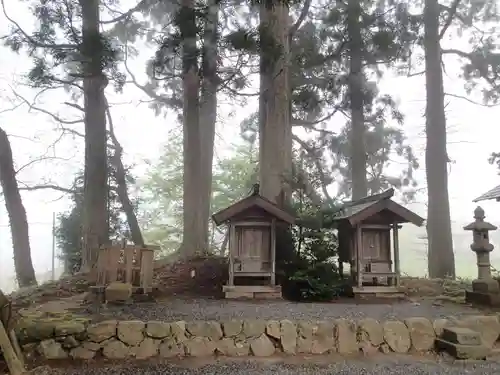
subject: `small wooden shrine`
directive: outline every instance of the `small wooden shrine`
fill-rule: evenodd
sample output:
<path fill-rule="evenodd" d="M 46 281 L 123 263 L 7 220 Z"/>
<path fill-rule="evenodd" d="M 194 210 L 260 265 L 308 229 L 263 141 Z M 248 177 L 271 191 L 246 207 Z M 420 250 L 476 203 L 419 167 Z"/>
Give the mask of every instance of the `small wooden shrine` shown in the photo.
<path fill-rule="evenodd" d="M 229 228 L 229 277 L 228 284 L 223 287 L 226 298 L 281 298 L 281 287 L 276 284 L 275 257 L 276 251 L 276 226 L 281 225 L 292 225 L 295 220 L 294 216 L 278 207 L 277 205 L 263 197 L 259 193 L 259 185 L 255 184 L 251 195 L 216 213 L 212 217 L 216 225 L 227 224 Z"/>
<path fill-rule="evenodd" d="M 412 223 L 420 227 L 424 221 L 420 216 L 402 206 L 391 199 L 394 194 L 394 190 L 390 189 L 382 193 L 346 203 L 333 219 L 337 223 L 339 247 L 339 263 L 342 272 L 342 263 L 350 263 L 353 294 L 398 293 L 400 284 L 400 253 L 398 237 L 398 231 L 403 223 Z M 391 230 L 392 232 L 392 247 L 391 244 Z"/>

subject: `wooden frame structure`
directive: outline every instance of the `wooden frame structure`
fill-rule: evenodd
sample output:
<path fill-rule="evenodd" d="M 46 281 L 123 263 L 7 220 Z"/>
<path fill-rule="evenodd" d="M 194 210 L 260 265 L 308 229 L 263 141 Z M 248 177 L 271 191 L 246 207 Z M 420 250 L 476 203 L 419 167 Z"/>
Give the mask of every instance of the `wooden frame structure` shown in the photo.
<path fill-rule="evenodd" d="M 113 245 L 109 246 L 104 246 L 100 249 L 97 262 L 96 288 L 104 288 L 111 283 L 117 281 L 132 284 L 134 292 L 150 293 L 153 288 L 154 256 L 154 252 L 160 248 L 158 246 Z"/>
<path fill-rule="evenodd" d="M 270 201 L 259 195 L 257 184 L 252 195 L 243 199 L 213 215 L 212 218 L 216 225 L 227 224 L 229 229 L 229 278 L 228 283 L 224 288 L 226 298 L 236 298 L 240 297 L 253 298 L 264 297 L 265 293 L 281 296 L 281 288 L 276 283 L 275 257 L 276 253 L 276 228 L 280 225 L 292 225 L 295 221 L 294 216 L 283 210 Z M 237 279 L 244 279 L 248 285 L 237 285 Z M 261 281 L 268 285 L 255 285 Z"/>
<path fill-rule="evenodd" d="M 352 287 L 354 294 L 371 293 L 398 293 L 400 284 L 400 254 L 398 232 L 402 223 L 412 223 L 420 227 L 424 221 L 420 216 L 391 200 L 394 193 L 393 188 L 382 193 L 366 197 L 359 200 L 347 203 L 336 215 L 334 219 L 338 226 L 339 254 L 339 263 L 342 272 L 344 262 L 350 263 Z M 392 232 L 392 252 L 391 249 L 391 230 Z"/>

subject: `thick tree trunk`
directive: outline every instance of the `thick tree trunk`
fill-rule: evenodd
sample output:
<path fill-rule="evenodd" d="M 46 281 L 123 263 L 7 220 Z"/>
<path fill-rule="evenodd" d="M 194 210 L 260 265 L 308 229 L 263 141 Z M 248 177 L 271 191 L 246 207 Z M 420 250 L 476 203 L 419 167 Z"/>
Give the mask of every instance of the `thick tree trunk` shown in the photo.
<path fill-rule="evenodd" d="M 260 65 L 259 140 L 259 168 L 260 194 L 285 209 L 289 205 L 291 197 L 292 159 L 292 130 L 290 118 L 290 112 L 289 63 L 289 11 L 287 5 L 282 2 L 265 2 L 261 5 L 260 16 L 261 59 Z M 293 239 L 290 230 L 285 226 L 279 225 L 276 232 L 276 266 L 278 270 L 283 270 L 287 263 L 293 259 L 294 255 Z M 279 284 L 286 280 L 278 280 Z"/>
<path fill-rule="evenodd" d="M 363 67 L 362 69 L 363 55 L 362 50 L 363 44 L 360 27 L 359 19 L 361 12 L 360 2 L 357 0 L 348 0 L 348 12 L 347 16 L 348 24 L 350 63 L 349 85 L 351 116 L 350 148 L 351 152 L 351 171 L 352 199 L 355 200 L 367 196 L 368 192 L 367 189 L 366 166 L 367 163 L 365 145 L 364 102 L 363 98 L 364 94 L 363 90 L 364 80 Z"/>
<path fill-rule="evenodd" d="M 36 284 L 36 279 L 31 257 L 29 237 L 29 230 L 26 213 L 18 187 L 13 161 L 12 151 L 8 137 L 4 130 L 0 128 L 0 181 L 3 191 L 6 208 L 9 216 L 14 256 L 14 265 L 19 287 L 24 287 Z"/>
<path fill-rule="evenodd" d="M 292 131 L 290 119 L 290 98 L 288 66 L 289 54 L 289 9 L 283 2 L 276 2 L 271 5 L 266 4 L 262 5 L 260 15 L 262 48 L 260 66 L 260 78 L 259 139 L 260 143 L 259 158 L 260 190 L 261 195 L 280 205 L 286 204 L 290 197 L 290 180 L 292 173 Z M 282 53 L 276 54 L 277 48 Z"/>
<path fill-rule="evenodd" d="M 202 196 L 199 191 L 202 178 L 201 148 L 202 144 L 199 114 L 199 92 L 200 84 L 198 64 L 196 14 L 193 0 L 182 0 L 178 19 L 183 48 L 182 55 L 183 107 L 183 117 L 184 147 L 183 151 L 184 159 L 183 194 L 183 239 L 180 252 L 182 257 L 188 257 L 205 252 L 208 245 L 208 229 L 207 220 L 201 216 Z"/>
<path fill-rule="evenodd" d="M 203 236 L 206 236 L 206 244 L 204 250 L 208 251 L 208 236 L 209 220 L 211 205 L 212 181 L 215 130 L 217 117 L 217 91 L 218 85 L 217 68 L 218 50 L 217 46 L 218 40 L 218 33 L 217 31 L 219 19 L 218 15 L 219 11 L 219 2 L 216 0 L 208 0 L 207 11 L 205 18 L 205 28 L 203 38 L 202 73 L 200 113 L 201 151 L 201 177 L 202 181 L 199 192 L 201 199 L 200 214 L 203 221 L 202 226 L 204 231 Z"/>
<path fill-rule="evenodd" d="M 85 60 L 83 64 L 84 77 L 83 82 L 84 91 L 85 155 L 84 188 L 83 237 L 82 262 L 82 271 L 89 272 L 96 263 L 100 246 L 107 243 L 109 238 L 108 208 L 107 203 L 108 199 L 107 172 L 107 155 L 106 150 L 107 144 L 104 90 L 107 84 L 107 79 L 103 73 L 101 64 L 102 56 L 101 39 L 99 27 L 99 0 L 80 0 L 82 11 L 82 54 Z"/>
<path fill-rule="evenodd" d="M 427 220 L 428 242 L 428 269 L 430 277 L 455 277 L 455 266 L 451 226 L 448 187 L 446 118 L 444 104 L 444 96 L 443 77 L 441 65 L 441 50 L 439 38 L 439 5 L 437 0 L 425 0 L 424 17 L 425 33 L 424 40 L 426 75 L 426 173 L 428 189 L 428 213 Z"/>

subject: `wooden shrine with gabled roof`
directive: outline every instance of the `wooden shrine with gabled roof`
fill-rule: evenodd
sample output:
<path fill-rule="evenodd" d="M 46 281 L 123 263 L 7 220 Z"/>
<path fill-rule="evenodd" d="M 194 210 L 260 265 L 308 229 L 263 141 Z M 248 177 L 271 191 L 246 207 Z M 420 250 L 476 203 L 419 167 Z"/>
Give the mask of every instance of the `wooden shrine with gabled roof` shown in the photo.
<path fill-rule="evenodd" d="M 276 244 L 276 225 L 293 225 L 296 218 L 259 194 L 259 185 L 255 184 L 251 195 L 216 213 L 211 217 L 216 225 L 227 224 L 229 228 L 229 277 L 228 284 L 223 287 L 226 298 L 266 298 L 281 297 L 281 287 L 276 284 L 276 270 L 275 266 Z"/>
<path fill-rule="evenodd" d="M 346 203 L 334 216 L 333 220 L 337 223 L 339 247 L 339 264 L 350 263 L 352 285 L 353 294 L 374 293 L 398 293 L 400 284 L 400 253 L 398 233 L 402 223 L 411 223 L 418 226 L 423 225 L 424 219 L 415 213 L 393 201 L 394 189 L 390 189 L 382 193 L 370 196 L 354 201 Z"/>

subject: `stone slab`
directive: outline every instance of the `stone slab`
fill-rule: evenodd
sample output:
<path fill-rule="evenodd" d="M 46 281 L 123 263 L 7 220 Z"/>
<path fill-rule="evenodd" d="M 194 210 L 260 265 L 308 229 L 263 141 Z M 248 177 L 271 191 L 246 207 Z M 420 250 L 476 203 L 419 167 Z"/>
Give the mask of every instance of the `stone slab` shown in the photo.
<path fill-rule="evenodd" d="M 445 327 L 442 334 L 441 338 L 445 341 L 456 344 L 473 346 L 477 346 L 482 344 L 481 336 L 479 332 L 472 330 L 468 328 L 460 327 Z"/>
<path fill-rule="evenodd" d="M 491 353 L 491 349 L 483 345 L 465 345 L 457 344 L 446 341 L 442 339 L 436 339 L 436 346 L 438 350 L 445 351 L 452 356 L 457 359 L 473 359 L 477 360 L 484 359 Z"/>
<path fill-rule="evenodd" d="M 278 299 L 282 299 L 282 293 L 280 292 L 255 292 L 254 294 L 254 298 L 257 299 L 274 300 Z"/>
<path fill-rule="evenodd" d="M 467 303 L 483 305 L 488 306 L 500 306 L 500 294 L 492 293 L 487 293 L 472 291 L 466 291 L 466 301 Z"/>
<path fill-rule="evenodd" d="M 254 297 L 254 293 L 252 292 L 242 292 L 230 291 L 232 292 L 227 291 L 226 293 L 225 291 L 225 298 L 228 299 L 253 299 Z"/>

